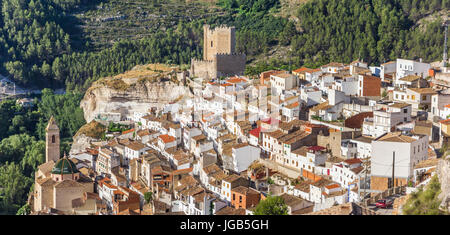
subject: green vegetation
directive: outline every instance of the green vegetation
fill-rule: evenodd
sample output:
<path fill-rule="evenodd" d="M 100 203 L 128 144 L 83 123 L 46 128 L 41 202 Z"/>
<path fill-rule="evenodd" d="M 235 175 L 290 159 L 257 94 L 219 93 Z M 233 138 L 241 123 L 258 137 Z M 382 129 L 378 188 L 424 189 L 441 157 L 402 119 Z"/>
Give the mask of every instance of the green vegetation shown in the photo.
<path fill-rule="evenodd" d="M 414 59 L 422 58 L 426 61 L 440 60 L 443 41 L 441 19 L 432 13 L 449 10 L 450 0 L 389 0 L 311 0 L 296 6 L 298 23 L 279 16 L 282 10 L 280 0 L 218 0 L 217 6 L 201 1 L 166 0 L 135 0 L 124 3 L 119 0 L 104 1 L 100 0 L 91 1 L 83 0 L 64 1 L 58 0 L 0 0 L 2 10 L 0 16 L 0 53 L 5 56 L 0 57 L 0 74 L 11 75 L 19 84 L 41 86 L 65 87 L 70 91 L 83 91 L 99 78 L 124 72 L 139 64 L 156 63 L 190 64 L 190 58 L 201 58 L 202 26 L 206 22 L 213 27 L 224 24 L 236 27 L 237 51 L 247 53 L 248 63 L 255 62 L 247 68 L 246 74 L 253 75 L 270 68 L 287 69 L 289 64 L 296 67 L 300 66 L 317 67 L 331 61 L 349 62 L 358 58 L 373 64 L 377 64 L 400 57 Z M 279 58 L 266 59 L 279 50 Z"/>
<path fill-rule="evenodd" d="M 108 127 L 108 132 L 122 132 L 130 129 L 131 128 L 127 125 L 125 125 L 117 123 L 110 122 L 109 126 Z"/>
<path fill-rule="evenodd" d="M 89 137 L 97 139 L 104 139 L 105 135 L 106 127 L 100 123 L 94 120 L 91 121 L 91 122 L 84 125 L 78 130 L 75 136 L 75 137 L 83 134 Z"/>
<path fill-rule="evenodd" d="M 441 202 L 438 198 L 439 193 L 441 192 L 441 187 L 437 175 L 435 175 L 431 180 L 427 186 L 425 190 L 421 186 L 418 191 L 410 194 L 409 198 L 406 203 L 403 207 L 403 213 L 407 215 L 439 215 L 448 214 L 448 212 L 445 212 L 439 209 L 439 206 Z"/>
<path fill-rule="evenodd" d="M 422 58 L 426 61 L 438 60 L 441 56 L 443 41 L 443 28 L 441 19 L 424 24 L 426 29 L 414 26 L 415 21 L 429 13 L 441 10 L 449 10 L 450 2 L 445 0 L 433 0 L 431 4 L 424 0 L 393 0 L 389 1 L 375 0 L 317 0 L 308 2 L 300 7 L 297 17 L 301 19 L 302 34 L 296 34 L 292 40 L 293 55 L 296 64 L 304 64 L 314 67 L 333 61 L 348 63 L 355 59 L 363 59 L 369 63 L 380 63 L 400 57 L 415 59 Z"/>
<path fill-rule="evenodd" d="M 151 202 L 152 200 L 153 193 L 151 191 L 149 192 L 144 193 L 144 198 L 147 204 Z"/>
<path fill-rule="evenodd" d="M 82 96 L 79 94 L 72 94 L 56 95 L 51 90 L 45 89 L 42 92 L 41 100 L 35 99 L 36 106 L 28 109 L 16 104 L 15 100 L 5 100 L 0 102 L 0 180 L 0 214 L 20 214 L 27 213 L 27 207 L 24 207 L 28 194 L 32 189 L 32 185 L 34 181 L 34 173 L 39 165 L 45 162 L 45 129 L 49 119 L 53 114 L 60 128 L 61 142 L 61 152 L 68 152 L 70 148 L 70 140 L 75 132 L 84 124 L 84 120 L 82 110 L 78 107 Z"/>
<path fill-rule="evenodd" d="M 287 206 L 284 201 L 280 196 L 268 196 L 265 200 L 261 200 L 258 205 L 257 205 L 253 211 L 254 216 L 255 215 L 288 215 L 288 210 Z"/>

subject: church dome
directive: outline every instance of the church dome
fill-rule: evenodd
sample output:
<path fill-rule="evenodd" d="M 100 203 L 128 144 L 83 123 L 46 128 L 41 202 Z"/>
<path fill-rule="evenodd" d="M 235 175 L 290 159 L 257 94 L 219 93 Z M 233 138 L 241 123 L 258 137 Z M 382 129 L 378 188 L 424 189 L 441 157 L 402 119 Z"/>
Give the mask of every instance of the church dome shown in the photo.
<path fill-rule="evenodd" d="M 67 157 L 63 157 L 56 162 L 51 172 L 53 174 L 74 174 L 79 172 L 77 169 L 76 165 L 69 159 Z"/>

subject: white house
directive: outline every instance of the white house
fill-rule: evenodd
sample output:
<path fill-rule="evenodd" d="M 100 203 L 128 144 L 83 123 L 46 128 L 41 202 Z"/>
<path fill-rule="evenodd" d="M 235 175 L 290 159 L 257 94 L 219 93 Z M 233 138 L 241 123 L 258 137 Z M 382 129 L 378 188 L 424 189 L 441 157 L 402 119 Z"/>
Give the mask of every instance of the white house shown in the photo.
<path fill-rule="evenodd" d="M 172 148 L 177 146 L 176 138 L 173 136 L 166 134 L 158 136 L 158 146 L 161 151 L 164 150 L 169 149 L 167 148 Z"/>
<path fill-rule="evenodd" d="M 401 123 L 406 123 L 411 121 L 411 105 L 406 103 L 395 103 L 384 108 L 373 111 L 373 117 L 365 118 L 363 123 L 363 127 L 362 134 L 367 136 L 378 137 L 393 130 L 395 126 Z"/>
<path fill-rule="evenodd" d="M 247 169 L 251 164 L 251 163 L 260 158 L 261 150 L 259 147 L 257 147 L 250 145 L 246 143 L 241 143 L 243 144 L 238 144 L 232 147 L 232 157 L 234 169 L 232 169 L 236 172 L 240 172 L 239 173 Z"/>
<path fill-rule="evenodd" d="M 404 135 L 399 132 L 390 132 L 383 135 L 372 141 L 371 173 L 372 179 L 373 177 L 384 178 L 392 178 L 392 164 L 394 166 L 395 178 L 399 181 L 395 184 L 400 186 L 400 180 L 405 183 L 413 177 L 414 173 L 413 171 L 416 164 L 427 159 L 428 157 L 428 136 L 424 135 Z"/>
<path fill-rule="evenodd" d="M 282 94 L 284 90 L 289 90 L 297 86 L 297 77 L 294 75 L 286 73 L 278 73 L 280 74 L 271 75 L 270 78 L 270 83 L 272 90 L 273 94 L 271 95 L 278 95 Z"/>
<path fill-rule="evenodd" d="M 333 165 L 331 174 L 332 176 L 332 180 L 339 183 L 341 187 L 346 188 L 351 185 L 355 185 L 356 187 L 356 184 L 359 180 L 359 175 L 363 170 L 362 162 L 361 160 L 357 158 L 352 158 L 354 159 L 348 159 L 341 162 Z"/>
<path fill-rule="evenodd" d="M 133 159 L 139 158 L 143 153 L 150 148 L 147 147 L 143 144 L 137 141 L 133 141 L 126 145 L 125 144 L 124 155 L 124 164 L 127 165 L 128 165 L 129 161 Z"/>
<path fill-rule="evenodd" d="M 427 77 L 431 66 L 429 63 L 424 63 L 411 60 L 401 59 L 397 59 L 396 62 L 396 80 L 397 80 L 408 75 L 417 75 L 422 77 L 423 78 Z"/>
<path fill-rule="evenodd" d="M 436 94 L 432 95 L 431 108 L 431 112 L 433 116 L 437 116 L 441 119 L 447 119 L 447 117 L 450 113 L 446 112 L 445 109 L 448 106 L 450 106 L 450 89 L 445 89 L 447 90 L 438 91 Z"/>

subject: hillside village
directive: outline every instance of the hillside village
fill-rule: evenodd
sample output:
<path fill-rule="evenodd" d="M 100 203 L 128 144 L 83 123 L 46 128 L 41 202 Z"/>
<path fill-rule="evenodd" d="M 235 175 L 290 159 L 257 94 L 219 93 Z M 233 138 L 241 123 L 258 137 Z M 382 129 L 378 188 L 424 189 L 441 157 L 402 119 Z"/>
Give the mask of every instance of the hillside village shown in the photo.
<path fill-rule="evenodd" d="M 235 33 L 233 27 L 221 27 L 214 31 L 205 25 L 203 60 L 192 60 L 190 69 L 165 75 L 190 89 L 190 93 L 176 101 L 147 106 L 143 112 L 98 112 L 88 125 L 97 127 L 97 138 L 89 138 L 88 145 L 68 153 L 60 153 L 59 125 L 52 117 L 46 129 L 46 162 L 38 167 L 35 177 L 35 187 L 29 198 L 32 214 L 156 215 L 161 214 L 212 215 L 250 215 L 261 201 L 272 196 L 281 196 L 288 207 L 288 214 L 401 214 L 401 201 L 412 192 L 427 184 L 438 171 L 450 138 L 450 72 L 442 62 L 431 63 L 402 59 L 387 62 L 378 66 L 369 66 L 363 61 L 357 60 L 347 64 L 333 62 L 315 69 L 303 67 L 288 71 L 273 70 L 262 72 L 257 80 L 244 76 L 245 55 L 235 53 Z M 393 210 L 374 207 L 375 201 L 393 197 Z M 448 209 L 447 198 L 442 203 L 443 210 Z"/>

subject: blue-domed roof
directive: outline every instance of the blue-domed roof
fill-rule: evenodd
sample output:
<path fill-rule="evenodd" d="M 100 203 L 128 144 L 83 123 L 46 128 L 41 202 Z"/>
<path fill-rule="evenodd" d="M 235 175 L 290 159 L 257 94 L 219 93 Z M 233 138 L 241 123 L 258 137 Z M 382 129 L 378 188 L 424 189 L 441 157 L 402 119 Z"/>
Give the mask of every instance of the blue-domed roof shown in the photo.
<path fill-rule="evenodd" d="M 66 157 L 63 157 L 56 162 L 51 172 L 53 174 L 72 174 L 80 172 L 78 171 L 76 166 L 71 160 Z"/>

